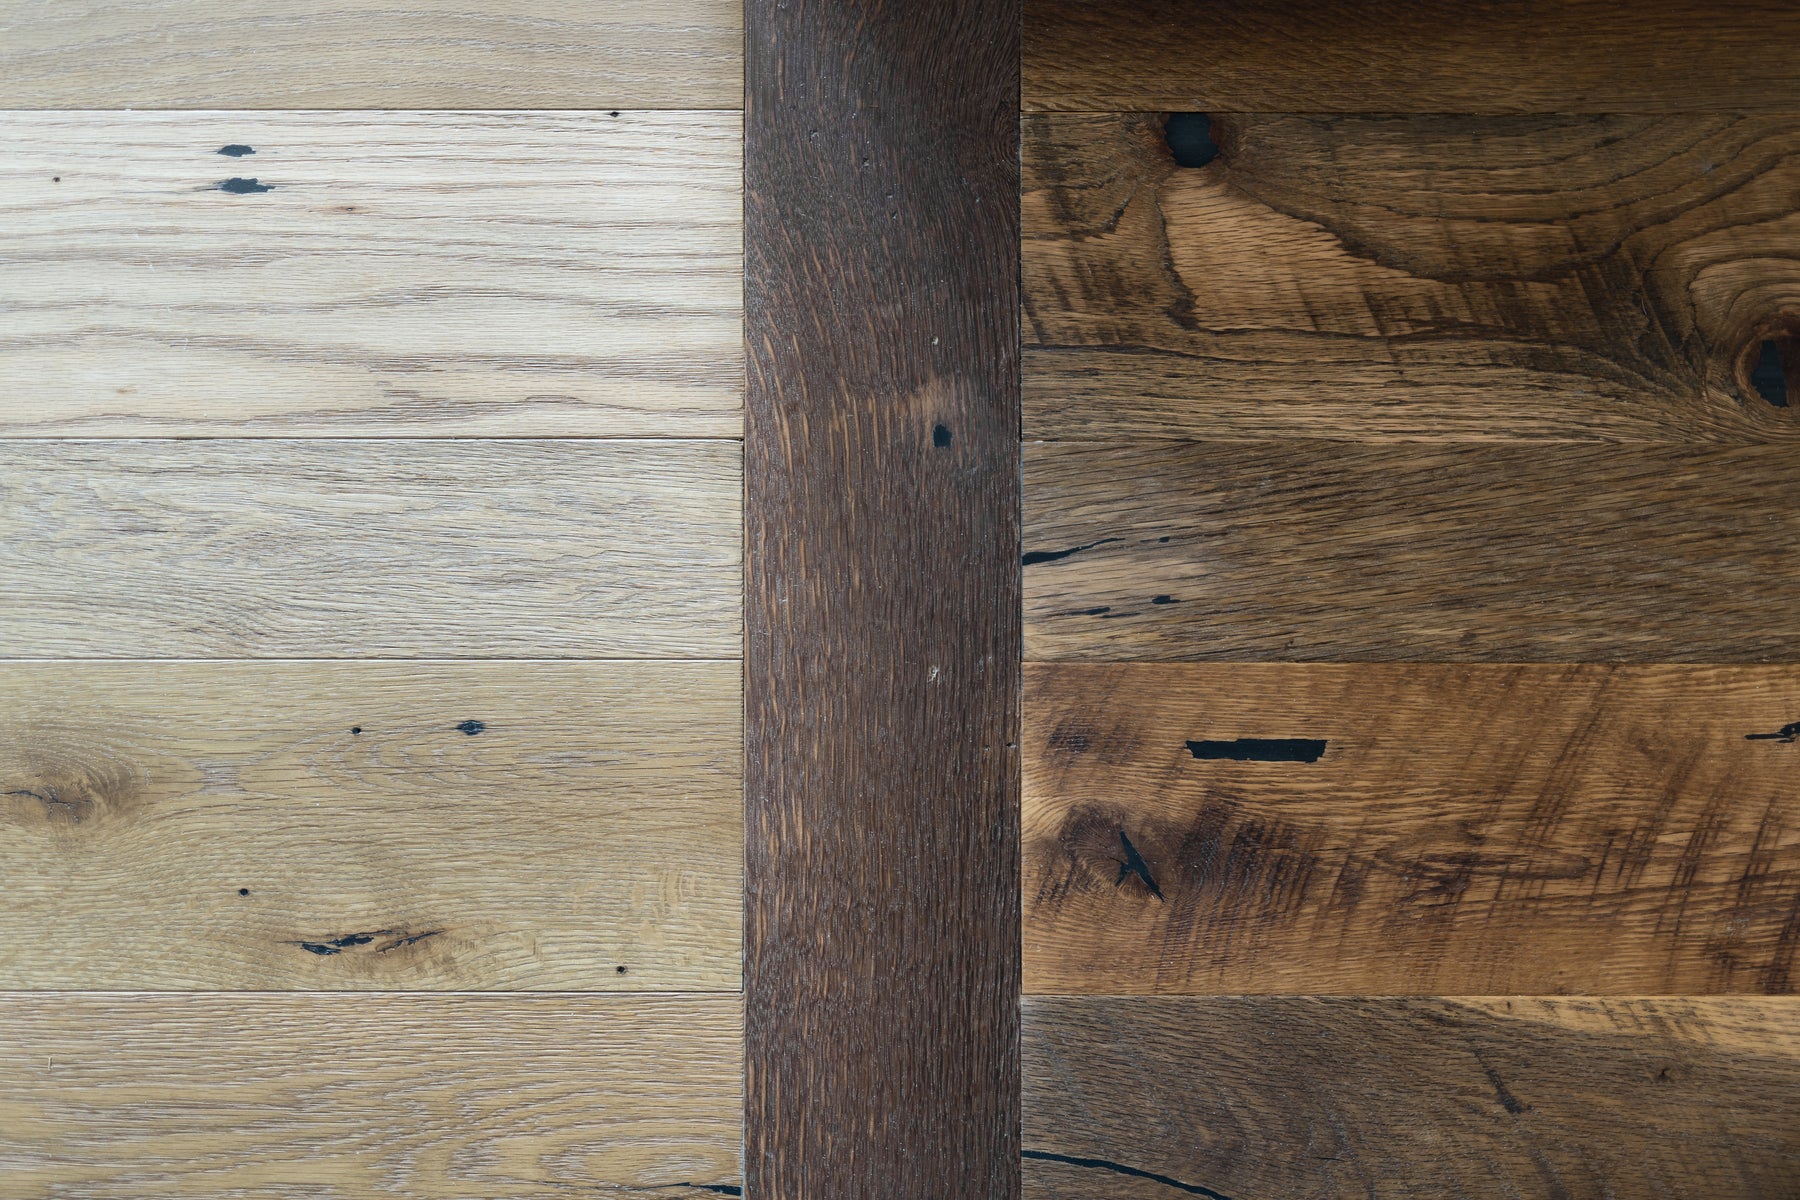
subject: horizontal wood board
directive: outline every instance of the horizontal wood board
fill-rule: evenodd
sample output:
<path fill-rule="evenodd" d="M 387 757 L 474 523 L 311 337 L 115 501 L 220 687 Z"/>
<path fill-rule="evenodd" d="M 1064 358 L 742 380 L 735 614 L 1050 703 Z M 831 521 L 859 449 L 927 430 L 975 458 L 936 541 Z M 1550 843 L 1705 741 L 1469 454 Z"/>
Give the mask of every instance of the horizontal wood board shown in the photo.
<path fill-rule="evenodd" d="M 147 1198 L 294 1197 L 341 1200 L 393 1194 L 427 1200 L 535 1200 L 552 1195 L 681 1198 L 736 1194 L 741 1122 L 741 1009 L 737 997 L 538 997 L 0 994 L 0 1173 L 9 1195 L 127 1200 Z"/>
<path fill-rule="evenodd" d="M 1037 115 L 1024 120 L 1025 427 L 1027 436 L 1060 439 L 1252 439 L 1624 441 L 1671 443 L 1793 441 L 1800 433 L 1800 114 L 1654 116 L 1122 115 Z"/>
<path fill-rule="evenodd" d="M 1029 1200 L 1159 1200 L 1185 1194 L 1228 1200 L 1262 1197 L 1365 1198 L 1369 1195 L 1494 1200 L 1555 1196 L 1571 1200 L 1656 1200 L 1673 1195 L 1721 1200 L 1771 1200 L 1792 1195 L 1800 1167 L 1800 1126 L 1792 1118 L 1800 1080 L 1800 1000 L 1731 998 L 1703 1000 L 1289 998 L 1044 998 L 1027 999 L 1023 1018 L 1025 1195 Z"/>
<path fill-rule="evenodd" d="M 740 664 L 525 662 L 0 663 L 0 869 L 0 976 L 9 988 L 399 990 L 734 990 L 739 983 L 742 842 Z"/>
<path fill-rule="evenodd" d="M 386 6 L 359 0 L 54 0 L 0 0 L 0 108 L 197 109 L 240 107 L 342 109 L 497 108 L 740 108 L 742 29 L 740 0 L 495 0 L 475 7 L 452 0 L 409 0 Z"/>
<path fill-rule="evenodd" d="M 1625 995 L 1790 992 L 1800 985 L 1800 667 L 1441 666 L 1406 664 L 1027 664 L 1024 714 L 1025 988 L 1034 993 L 1540 994 Z"/>
<path fill-rule="evenodd" d="M 0 337 L 0 436 L 739 436 L 741 432 L 741 133 L 738 113 L 241 112 L 0 112 L 0 282 L 8 312 Z"/>
<path fill-rule="evenodd" d="M 0 442 L 0 654 L 15 658 L 456 657 L 737 657 L 741 652 L 741 450 L 733 441 L 603 441 L 228 440 Z"/>

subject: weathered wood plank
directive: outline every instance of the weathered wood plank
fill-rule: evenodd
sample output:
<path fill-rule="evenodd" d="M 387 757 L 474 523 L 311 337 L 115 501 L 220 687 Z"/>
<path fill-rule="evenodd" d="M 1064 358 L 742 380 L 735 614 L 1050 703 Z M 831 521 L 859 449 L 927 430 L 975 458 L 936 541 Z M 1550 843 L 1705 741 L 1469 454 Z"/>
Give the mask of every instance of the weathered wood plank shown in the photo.
<path fill-rule="evenodd" d="M 182 989 L 735 989 L 739 981 L 742 851 L 739 664 L 536 662 L 487 663 L 0 663 L 0 978 L 16 988 Z"/>
<path fill-rule="evenodd" d="M 1015 1200 L 1018 1194 L 1018 349 L 1017 0 L 872 0 L 854 5 L 758 0 L 747 8 L 746 214 L 747 460 L 746 818 L 747 1195 L 765 1200 L 845 1200 L 850 1197 Z"/>
<path fill-rule="evenodd" d="M 1026 1195 L 1034 1200 L 1163 1200 L 1183 1192 L 1225 1200 L 1267 1197 L 1364 1198 L 1371 1195 L 1483 1200 L 1552 1196 L 1575 1200 L 1655 1200 L 1674 1195 L 1720 1200 L 1787 1197 L 1800 1173 L 1800 1125 L 1792 1119 L 1800 1082 L 1800 1002 L 1788 998 L 1699 1000 L 1211 998 L 1038 998 L 1026 1000 L 1024 1024 Z"/>
<path fill-rule="evenodd" d="M 535 1200 L 548 1195 L 705 1197 L 736 1189 L 741 1125 L 741 1014 L 737 997 L 528 997 L 251 994 L 188 996 L 0 993 L 0 1170 L 11 1194 L 119 1199 L 307 1196 L 331 1200 L 395 1194 L 429 1200 Z"/>
<path fill-rule="evenodd" d="M 1800 513 L 1788 500 L 1800 483 L 1800 456 L 1780 445 L 1721 448 L 1302 443 L 1027 444 L 1025 459 L 1025 652 L 1029 659 L 1573 661 L 1747 662 L 1788 660 L 1800 638 Z"/>
<path fill-rule="evenodd" d="M 728 113 L 12 113 L 0 114 L 0 288 L 8 303 L 0 343 L 0 436 L 528 435 L 739 436 L 742 423 L 740 118 Z"/>
<path fill-rule="evenodd" d="M 13 658 L 220 657 L 736 657 L 741 651 L 741 453 L 734 442 L 438 441 L 281 441 L 0 442 L 0 654 Z"/>
<path fill-rule="evenodd" d="M 1631 995 L 1796 991 L 1800 982 L 1800 667 L 1445 666 L 1401 664 L 1030 665 L 1026 668 L 1024 716 L 1025 989 L 1049 993 L 1538 994 Z"/>
<path fill-rule="evenodd" d="M 466 108 L 737 108 L 741 106 L 741 0 L 495 0 L 475 7 L 450 0 L 409 0 L 385 6 L 354 0 L 55 0 L 0 0 L 0 108 L 250 108 L 381 109 Z"/>
<path fill-rule="evenodd" d="M 1695 112 L 1800 109 L 1800 68 L 1779 48 L 1800 44 L 1800 10 L 1782 0 L 1463 0 L 1453 4 L 1419 4 L 1401 0 L 1360 0 L 1323 4 L 1310 0 L 1122 0 L 1027 0 L 1024 28 L 1024 104 L 1029 108 L 1080 111 L 1216 109 L 1243 111 L 1453 112 Z"/>
<path fill-rule="evenodd" d="M 1051 438 L 1283 438 L 1753 442 L 1800 438 L 1800 368 L 1790 382 L 1754 378 L 1767 346 L 1792 348 L 1800 334 L 1800 212 L 1800 116 L 1182 116 L 1166 135 L 1163 115 L 1037 116 L 1024 121 L 1025 300 L 1029 320 L 1024 374 L 1027 435 Z"/>

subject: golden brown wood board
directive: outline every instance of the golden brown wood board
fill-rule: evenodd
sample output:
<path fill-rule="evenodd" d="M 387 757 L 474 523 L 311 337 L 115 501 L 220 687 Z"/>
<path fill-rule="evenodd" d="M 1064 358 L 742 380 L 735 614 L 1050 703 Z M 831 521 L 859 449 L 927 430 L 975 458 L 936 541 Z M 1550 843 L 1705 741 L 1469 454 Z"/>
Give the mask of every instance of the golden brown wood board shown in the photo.
<path fill-rule="evenodd" d="M 741 130 L 737 113 L 0 112 L 0 289 L 9 303 L 0 341 L 0 436 L 553 435 L 738 436 L 741 432 Z"/>
<path fill-rule="evenodd" d="M 1031 116 L 1024 121 L 1025 430 L 1049 438 L 1284 438 L 1754 442 L 1800 438 L 1800 212 L 1800 118 L 1781 115 L 1556 116 L 1226 115 L 1210 117 L 1211 161 L 1179 167 L 1164 136 L 1164 114 Z M 1754 379 L 1766 342 L 1791 359 L 1793 403 Z"/>
<path fill-rule="evenodd" d="M 1149 1200 L 1185 1192 L 1218 1200 L 1276 1197 L 1358 1200 L 1373 1195 L 1502 1200 L 1557 1196 L 1571 1200 L 1660 1200 L 1669 1196 L 1770 1200 L 1793 1195 L 1800 1159 L 1800 1124 L 1792 1118 L 1800 1076 L 1800 1001 L 1782 999 L 1381 999 L 1261 998 L 1032 998 L 1025 1001 L 1023 1033 L 1025 1200 Z"/>
<path fill-rule="evenodd" d="M 116 0 L 0 0 L 0 108 L 314 108 L 339 109 L 498 108 L 740 108 L 742 101 L 742 21 L 740 0 L 498 0 L 474 6 L 450 0 L 411 0 L 385 5 L 349 0 L 165 0 L 150 4 Z"/>
<path fill-rule="evenodd" d="M 10 657 L 736 657 L 741 651 L 741 451 L 733 441 L 230 441 L 0 442 L 0 645 Z"/>
<path fill-rule="evenodd" d="M 1024 989 L 1044 993 L 1546 994 L 1620 995 L 1788 992 L 1800 986 L 1800 667 L 1441 666 L 1406 664 L 1027 664 L 1024 709 Z"/>
<path fill-rule="evenodd" d="M 1204 0 L 1027 0 L 1024 15 L 1023 103 L 1027 108 L 1093 111 L 1217 108 L 1240 111 L 1461 112 L 1682 112 L 1800 110 L 1800 71 L 1786 49 L 1800 43 L 1800 10 L 1785 0 L 1467 0 L 1428 5 L 1404 0 Z"/>
<path fill-rule="evenodd" d="M 245 663 L 0 663 L 0 978 L 11 988 L 470 989 L 736 989 L 739 980 L 742 839 L 739 663 L 335 662 Z"/>
<path fill-rule="evenodd" d="M 1304 660 L 1753 662 L 1790 660 L 1800 639 L 1800 516 L 1790 500 L 1800 482 L 1800 453 L 1782 444 L 1728 448 L 1311 443 L 1027 444 L 1024 469 L 1025 657 L 1040 660 Z"/>
<path fill-rule="evenodd" d="M 270 996 L 0 994 L 0 1172 L 8 1196 L 84 1196 L 97 1200 L 306 1196 L 329 1200 L 398 1195 L 429 1200 L 534 1200 L 551 1195 L 704 1197 L 736 1185 L 741 1124 L 741 1014 L 737 997 Z"/>

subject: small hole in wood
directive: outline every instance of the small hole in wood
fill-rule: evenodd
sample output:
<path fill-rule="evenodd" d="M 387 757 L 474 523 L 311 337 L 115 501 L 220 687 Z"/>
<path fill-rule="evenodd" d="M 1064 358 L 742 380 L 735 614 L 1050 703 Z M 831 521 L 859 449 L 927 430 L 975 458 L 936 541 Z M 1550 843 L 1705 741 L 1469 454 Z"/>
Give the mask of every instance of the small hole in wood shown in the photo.
<path fill-rule="evenodd" d="M 1751 385 L 1758 394 L 1773 407 L 1789 408 L 1789 389 L 1782 347 L 1775 339 L 1764 339 L 1761 344 L 1760 351 L 1750 374 Z"/>
<path fill-rule="evenodd" d="M 246 888 L 238 888 L 238 893 L 241 897 L 250 895 L 250 889 Z"/>
<path fill-rule="evenodd" d="M 629 971 L 626 965 L 618 965 L 615 969 L 617 974 L 624 975 Z"/>
<path fill-rule="evenodd" d="M 1218 156 L 1219 148 L 1213 137 L 1212 122 L 1207 114 L 1195 112 L 1170 114 L 1164 126 L 1165 139 L 1177 164 L 1185 168 L 1197 168 L 1206 166 Z"/>

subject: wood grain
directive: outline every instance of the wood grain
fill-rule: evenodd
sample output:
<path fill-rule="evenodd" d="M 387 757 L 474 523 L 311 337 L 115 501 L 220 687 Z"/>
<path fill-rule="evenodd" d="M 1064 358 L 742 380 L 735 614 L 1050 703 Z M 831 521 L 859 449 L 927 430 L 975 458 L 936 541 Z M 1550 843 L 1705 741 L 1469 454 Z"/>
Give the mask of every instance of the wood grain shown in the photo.
<path fill-rule="evenodd" d="M 515 997 L 0 994 L 0 1167 L 9 1195 L 127 1200 L 154 1197 L 313 1197 L 324 1200 L 400 1195 L 428 1200 L 534 1200 L 547 1195 L 705 1197 L 736 1189 L 741 1122 L 740 1011 L 737 997 Z"/>
<path fill-rule="evenodd" d="M 1465 0 L 1450 5 L 1371 0 L 1322 4 L 1305 0 L 1146 0 L 1027 0 L 1024 27 L 1024 103 L 1027 108 L 1082 111 L 1219 109 L 1232 111 L 1395 112 L 1694 112 L 1800 110 L 1800 69 L 1778 47 L 1800 44 L 1800 10 L 1782 0 Z"/>
<path fill-rule="evenodd" d="M 473 7 L 450 0 L 409 0 L 390 6 L 350 0 L 55 0 L 0 0 L 0 107 L 182 109 L 249 108 L 378 109 L 469 108 L 738 108 L 741 104 L 742 29 L 740 0 L 501 0 Z"/>
<path fill-rule="evenodd" d="M 746 401 L 746 1195 L 773 1200 L 842 1200 L 849 1197 L 1015 1200 L 1018 1194 L 1018 147 L 1017 0 L 874 0 L 854 5 L 758 0 L 747 7 L 746 301 L 749 378 Z"/>
<path fill-rule="evenodd" d="M 8 302 L 0 346 L 0 433 L 6 436 L 741 435 L 741 130 L 736 113 L 13 113 L 0 113 L 0 288 Z"/>
<path fill-rule="evenodd" d="M 1800 582 L 1800 517 L 1788 499 L 1800 482 L 1800 459 L 1787 447 L 1434 446 L 1305 443 L 1028 445 L 1025 457 L 1025 652 L 1029 659 L 1556 661 L 1744 662 L 1789 660 L 1800 633 L 1800 613 L 1791 601 Z"/>
<path fill-rule="evenodd" d="M 732 442 L 423 441 L 281 441 L 0 442 L 0 646 L 14 658 L 223 657 L 733 657 L 740 653 L 741 457 Z"/>
<path fill-rule="evenodd" d="M 1790 1197 L 1800 1164 L 1800 1126 L 1793 1121 L 1793 1100 L 1800 1087 L 1800 1002 L 1786 998 L 1689 1000 L 1216 998 L 1062 999 L 1027 1000 L 1024 1019 L 1026 1196 L 1039 1200 L 1163 1200 L 1186 1192 L 1222 1200 L 1270 1197 L 1428 1196 L 1470 1200 L 1558 1197 L 1567 1200 L 1653 1200 L 1675 1195 L 1720 1200 Z"/>
<path fill-rule="evenodd" d="M 1355 440 L 1555 440 L 1757 442 L 1800 438 L 1800 370 L 1777 407 L 1755 385 L 1751 376 L 1766 341 L 1791 342 L 1800 327 L 1800 120 L 1793 115 L 1468 117 L 1233 115 L 1210 118 L 1216 157 L 1202 167 L 1179 167 L 1164 139 L 1164 115 L 1038 116 L 1025 120 L 1026 432 L 1045 438 L 1337 438 Z"/>
<path fill-rule="evenodd" d="M 1435 666 L 1406 664 L 1028 665 L 1024 678 L 1025 988 L 1032 993 L 1543 994 L 1626 995 L 1791 992 L 1800 987 L 1800 667 Z"/>
<path fill-rule="evenodd" d="M 737 663 L 536 663 L 16 663 L 0 665 L 0 851 L 0 975 L 12 988 L 473 989 L 735 989 L 739 983 L 742 842 L 740 677 Z"/>

